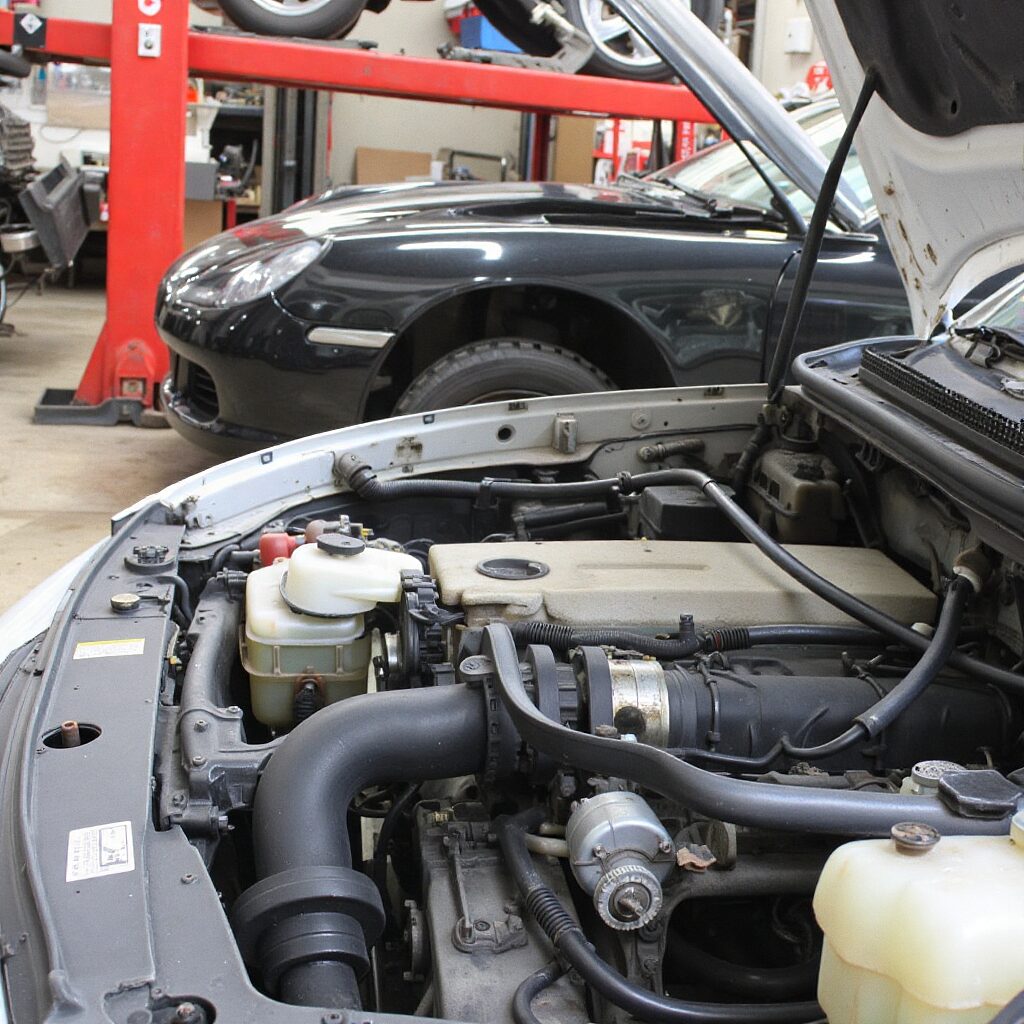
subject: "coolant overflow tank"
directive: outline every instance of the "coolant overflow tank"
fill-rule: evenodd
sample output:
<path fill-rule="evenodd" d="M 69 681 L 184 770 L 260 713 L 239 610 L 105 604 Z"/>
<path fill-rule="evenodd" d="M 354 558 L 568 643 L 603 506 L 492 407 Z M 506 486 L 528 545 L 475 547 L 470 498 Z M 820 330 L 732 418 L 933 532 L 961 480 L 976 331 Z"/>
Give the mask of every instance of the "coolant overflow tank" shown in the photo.
<path fill-rule="evenodd" d="M 1024 815 L 1015 817 L 1011 836 L 948 836 L 929 848 L 909 852 L 890 840 L 867 840 L 842 845 L 831 855 L 820 878 L 814 898 L 814 911 L 825 936 L 817 996 L 831 1024 L 983 1024 L 1024 988 Z"/>
<path fill-rule="evenodd" d="M 659 914 L 663 903 L 662 884 L 674 866 L 674 847 L 668 832 L 643 798 L 633 792 L 607 792 L 581 801 L 569 818 L 566 833 L 571 868 L 580 886 L 589 894 L 602 921 L 615 930 L 632 930 L 645 926 Z"/>
<path fill-rule="evenodd" d="M 258 720 L 276 729 L 295 725 L 297 709 L 307 714 L 318 707 L 366 691 L 372 641 L 365 629 L 364 615 L 381 603 L 395 603 L 400 599 L 402 570 L 423 571 L 415 557 L 390 550 L 368 547 L 359 539 L 337 534 L 324 534 L 314 543 L 302 544 L 288 559 L 282 558 L 249 574 L 246 587 L 245 625 L 241 639 L 242 663 L 250 678 L 253 713 Z"/>

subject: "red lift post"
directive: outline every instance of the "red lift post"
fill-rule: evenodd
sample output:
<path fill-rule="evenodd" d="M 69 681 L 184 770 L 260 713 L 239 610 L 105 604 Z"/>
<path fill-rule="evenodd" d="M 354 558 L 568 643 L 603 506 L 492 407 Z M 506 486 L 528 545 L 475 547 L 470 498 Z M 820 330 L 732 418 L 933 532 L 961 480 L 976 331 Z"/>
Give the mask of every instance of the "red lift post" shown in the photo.
<path fill-rule="evenodd" d="M 538 114 L 536 140 L 546 140 L 550 114 L 705 122 L 712 120 L 690 91 L 682 86 L 624 81 L 481 64 L 381 54 L 376 51 L 323 42 L 259 37 L 243 33 L 190 30 L 185 0 L 114 0 L 112 25 L 49 18 L 28 49 L 52 59 L 111 65 L 111 139 L 106 322 L 76 392 L 54 393 L 37 408 L 37 422 L 142 423 L 153 406 L 169 356 L 155 329 L 153 315 L 158 286 L 168 267 L 182 252 L 185 194 L 184 161 L 187 75 L 226 81 L 251 81 L 286 87 L 322 89 L 509 109 Z M 0 11 L 0 46 L 13 44 L 18 15 Z M 531 175 L 542 175 L 545 162 L 535 144 Z"/>

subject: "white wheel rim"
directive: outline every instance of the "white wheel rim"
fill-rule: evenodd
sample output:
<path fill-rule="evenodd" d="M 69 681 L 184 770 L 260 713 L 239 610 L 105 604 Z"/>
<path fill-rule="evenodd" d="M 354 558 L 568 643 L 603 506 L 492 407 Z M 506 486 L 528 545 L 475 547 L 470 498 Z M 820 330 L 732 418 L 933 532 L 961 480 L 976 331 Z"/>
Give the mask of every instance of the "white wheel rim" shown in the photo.
<path fill-rule="evenodd" d="M 581 0 L 580 6 L 584 29 L 592 39 L 597 50 L 611 61 L 633 68 L 645 68 L 660 64 L 661 60 L 645 40 L 632 29 L 621 15 L 617 14 L 604 0 Z"/>
<path fill-rule="evenodd" d="M 250 0 L 253 4 L 261 9 L 277 16 L 288 17 L 297 17 L 316 12 L 328 6 L 334 0 Z"/>

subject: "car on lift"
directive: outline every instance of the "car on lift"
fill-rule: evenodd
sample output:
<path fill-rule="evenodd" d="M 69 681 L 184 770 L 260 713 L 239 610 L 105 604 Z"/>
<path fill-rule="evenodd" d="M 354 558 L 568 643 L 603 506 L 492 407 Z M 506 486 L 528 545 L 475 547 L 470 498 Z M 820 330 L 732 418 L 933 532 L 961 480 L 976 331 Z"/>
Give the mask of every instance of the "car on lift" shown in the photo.
<path fill-rule="evenodd" d="M 507 39 L 528 54 L 543 58 L 555 55 L 562 49 L 566 31 L 575 34 L 592 49 L 583 69 L 586 73 L 644 81 L 660 81 L 672 77 L 673 72 L 606 0 L 556 0 L 555 4 L 538 4 L 528 0 L 477 0 L 476 6 Z M 336 38 L 350 34 L 364 10 L 381 14 L 390 4 L 390 0 L 202 0 L 202 6 L 221 9 L 238 27 L 260 34 L 317 38 Z M 724 0 L 676 0 L 677 8 L 694 12 L 709 28 L 716 30 L 723 16 Z"/>
<path fill-rule="evenodd" d="M 481 401 L 635 387 L 762 381 L 774 347 L 813 200 L 844 123 L 833 97 L 789 115 L 695 16 L 677 18 L 687 49 L 686 80 L 731 140 L 643 178 L 623 176 L 611 186 L 516 183 L 409 183 L 336 189 L 272 217 L 240 226 L 185 255 L 167 274 L 158 298 L 157 325 L 173 356 L 161 396 L 170 424 L 190 439 L 228 455 L 361 420 Z M 870 193 L 854 152 L 847 167 L 803 322 L 808 345 L 905 330 L 909 316 L 900 276 L 889 254 Z"/>
<path fill-rule="evenodd" d="M 936 333 L 968 290 L 1024 261 L 1024 93 L 992 90 L 991 72 L 1015 73 L 1024 23 L 1021 5 L 936 6 L 929 0 L 813 0 L 817 22 L 907 287 L 914 334 L 852 342 L 802 355 L 785 387 L 799 306 L 827 224 L 829 189 L 810 219 L 793 305 L 766 383 L 559 396 L 457 408 L 352 426 L 245 456 L 174 485 L 116 516 L 112 534 L 0 619 L 0 1021 L 128 1024 L 401 1024 L 405 1022 L 743 1024 L 1019 1023 L 1024 1015 L 1024 520 L 1024 277 Z M 667 0 L 621 0 L 642 32 Z M 942 63 L 942 78 L 919 74 L 927 59 Z"/>

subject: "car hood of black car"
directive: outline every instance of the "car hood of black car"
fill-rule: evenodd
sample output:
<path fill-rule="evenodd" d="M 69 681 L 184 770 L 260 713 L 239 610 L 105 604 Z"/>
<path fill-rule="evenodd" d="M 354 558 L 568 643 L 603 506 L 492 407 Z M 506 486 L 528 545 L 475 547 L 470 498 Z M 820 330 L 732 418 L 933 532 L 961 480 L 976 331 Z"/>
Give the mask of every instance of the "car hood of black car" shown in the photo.
<path fill-rule="evenodd" d="M 330 240 L 386 227 L 390 230 L 418 223 L 466 217 L 500 223 L 566 218 L 621 222 L 625 218 L 692 218 L 695 222 L 712 219 L 708 211 L 682 194 L 635 180 L 626 187 L 545 183 L 456 183 L 416 182 L 341 188 L 304 201 L 275 216 L 245 224 L 216 237 L 179 260 L 168 274 L 168 283 L 182 281 L 229 262 L 245 254 L 309 238 Z"/>
<path fill-rule="evenodd" d="M 878 91 L 869 103 L 856 138 L 857 149 L 878 206 L 882 224 L 906 287 L 918 337 L 926 338 L 963 296 L 994 274 L 1024 263 L 1024 92 L 1020 70 L 1020 41 L 1024 36 L 1024 5 L 1008 3 L 952 3 L 940 0 L 809 0 L 809 8 L 844 110 L 849 114 L 869 70 L 877 75 Z"/>

